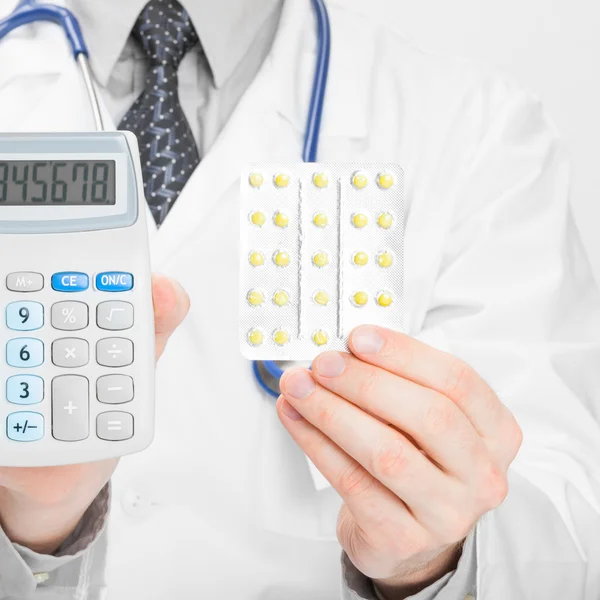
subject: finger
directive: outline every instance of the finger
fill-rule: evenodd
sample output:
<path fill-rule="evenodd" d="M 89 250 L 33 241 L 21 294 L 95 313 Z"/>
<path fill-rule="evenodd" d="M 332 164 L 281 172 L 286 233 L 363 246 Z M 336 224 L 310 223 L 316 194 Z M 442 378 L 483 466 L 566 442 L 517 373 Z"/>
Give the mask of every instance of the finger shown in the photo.
<path fill-rule="evenodd" d="M 512 416 L 485 381 L 465 362 L 449 354 L 433 348 L 404 334 L 379 327 L 369 326 L 361 326 L 352 331 L 349 340 L 349 347 L 354 355 L 364 361 L 421 385 L 435 390 L 453 400 L 466 416 L 480 435 L 487 438 L 497 437 L 504 429 Z"/>
<path fill-rule="evenodd" d="M 461 488 L 460 484 L 440 470 L 400 433 L 343 399 L 315 383 L 309 371 L 305 369 L 286 370 L 280 384 L 284 399 L 297 410 L 299 414 L 363 467 L 369 473 L 404 502 L 419 521 L 426 525 L 433 525 L 446 517 L 442 504 L 456 505 L 455 499 Z"/>
<path fill-rule="evenodd" d="M 402 501 L 387 489 L 359 464 L 330 439 L 307 421 L 281 395 L 277 402 L 277 410 L 280 420 L 295 441 L 321 473 L 338 493 L 358 523 L 366 530 L 374 530 L 385 529 L 384 533 L 391 536 L 397 535 L 399 540 L 404 538 L 408 528 L 420 528 Z"/>
<path fill-rule="evenodd" d="M 156 355 L 157 359 L 162 355 L 168 340 L 174 331 L 181 323 L 187 314 L 189 307 L 189 297 L 182 287 L 178 282 L 163 275 L 152 274 L 152 288 L 154 311 L 155 325 Z"/>
<path fill-rule="evenodd" d="M 383 369 L 366 363 L 349 354 L 336 352 L 322 353 L 312 364 L 312 377 L 323 387 L 408 434 L 422 450 L 448 473 L 468 481 L 488 457 L 489 452 L 482 440 L 462 411 L 449 399 L 438 392 L 397 376 Z"/>

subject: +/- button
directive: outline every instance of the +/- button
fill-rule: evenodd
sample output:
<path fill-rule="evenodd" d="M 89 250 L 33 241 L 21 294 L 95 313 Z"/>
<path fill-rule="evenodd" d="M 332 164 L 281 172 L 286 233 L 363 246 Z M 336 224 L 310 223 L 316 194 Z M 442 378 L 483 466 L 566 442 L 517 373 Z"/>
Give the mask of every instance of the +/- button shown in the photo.
<path fill-rule="evenodd" d="M 88 289 L 89 285 L 89 277 L 85 273 L 75 272 L 59 272 L 52 275 L 51 282 L 52 288 L 57 291 L 68 292 L 80 292 Z"/>
<path fill-rule="evenodd" d="M 44 419 L 43 414 L 25 411 L 9 414 L 7 418 L 7 437 L 12 440 L 16 441 L 25 442 L 36 441 L 42 438 L 44 434 Z"/>

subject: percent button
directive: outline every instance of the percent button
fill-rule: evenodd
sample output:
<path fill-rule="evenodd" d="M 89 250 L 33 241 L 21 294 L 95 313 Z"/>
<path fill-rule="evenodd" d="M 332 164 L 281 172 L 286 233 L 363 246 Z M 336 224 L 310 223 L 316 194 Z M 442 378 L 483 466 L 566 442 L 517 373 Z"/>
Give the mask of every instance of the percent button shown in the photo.
<path fill-rule="evenodd" d="M 51 311 L 51 321 L 52 325 L 55 329 L 69 331 L 81 330 L 87 327 L 89 322 L 88 307 L 85 303 L 73 301 L 64 301 L 53 304 Z"/>

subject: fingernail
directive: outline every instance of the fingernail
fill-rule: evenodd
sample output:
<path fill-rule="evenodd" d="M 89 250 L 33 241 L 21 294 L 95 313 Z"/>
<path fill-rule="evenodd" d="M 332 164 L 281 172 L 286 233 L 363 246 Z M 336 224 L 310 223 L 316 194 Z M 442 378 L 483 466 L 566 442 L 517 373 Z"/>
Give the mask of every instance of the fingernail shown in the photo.
<path fill-rule="evenodd" d="M 286 376 L 282 382 L 284 394 L 299 399 L 306 398 L 315 388 L 315 383 L 311 375 L 306 370 L 301 370 L 299 371 L 293 372 Z"/>
<path fill-rule="evenodd" d="M 323 377 L 336 377 L 342 374 L 346 366 L 346 362 L 342 354 L 338 352 L 328 352 L 319 356 L 313 365 L 313 370 Z"/>
<path fill-rule="evenodd" d="M 374 327 L 368 326 L 364 326 L 357 329 L 352 336 L 352 346 L 355 351 L 362 354 L 373 354 L 378 352 L 381 348 L 383 344 L 383 339 Z"/>
<path fill-rule="evenodd" d="M 303 419 L 302 415 L 290 404 L 284 399 L 282 402 L 281 409 L 285 414 L 288 418 L 294 421 L 299 421 Z"/>

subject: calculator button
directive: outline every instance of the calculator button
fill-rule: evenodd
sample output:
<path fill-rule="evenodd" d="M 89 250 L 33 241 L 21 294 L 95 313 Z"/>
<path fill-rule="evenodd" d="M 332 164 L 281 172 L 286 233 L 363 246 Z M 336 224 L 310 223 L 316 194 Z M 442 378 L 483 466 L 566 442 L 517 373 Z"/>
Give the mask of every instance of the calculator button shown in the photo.
<path fill-rule="evenodd" d="M 119 292 L 131 290 L 133 287 L 133 276 L 131 273 L 121 272 L 104 272 L 96 275 L 95 280 L 95 286 L 98 291 Z"/>
<path fill-rule="evenodd" d="M 89 383 L 86 377 L 76 375 L 56 376 L 52 381 L 52 434 L 55 439 L 63 441 L 77 441 L 85 439 L 89 436 Z"/>
<path fill-rule="evenodd" d="M 44 310 L 43 305 L 37 302 L 27 302 L 13 302 L 7 305 L 6 310 L 6 324 L 9 329 L 23 331 L 29 331 L 38 329 L 42 327 L 44 323 Z"/>
<path fill-rule="evenodd" d="M 134 432 L 133 428 L 134 424 L 133 416 L 129 413 L 116 411 L 101 413 L 97 416 L 97 436 L 103 440 L 112 441 L 120 441 L 128 439 L 132 437 Z"/>
<path fill-rule="evenodd" d="M 100 402 L 110 404 L 119 404 L 128 402 L 132 400 L 134 396 L 134 391 L 133 380 L 130 376 L 124 375 L 107 375 L 99 378 L 96 385 L 97 397 Z"/>
<path fill-rule="evenodd" d="M 44 382 L 41 377 L 32 375 L 17 375 L 8 378 L 6 386 L 6 397 L 8 401 L 14 404 L 28 405 L 38 403 L 42 401 L 44 397 Z"/>
<path fill-rule="evenodd" d="M 12 440 L 16 441 L 25 442 L 35 441 L 41 439 L 44 434 L 44 418 L 42 414 L 34 412 L 18 412 L 7 415 L 7 437 Z"/>
<path fill-rule="evenodd" d="M 97 309 L 97 323 L 98 327 L 108 330 L 124 330 L 132 327 L 134 322 L 134 312 L 133 305 L 127 302 L 111 301 L 99 303 Z"/>
<path fill-rule="evenodd" d="M 40 273 L 30 272 L 15 272 L 7 275 L 6 284 L 7 289 L 16 292 L 33 292 L 42 290 L 44 285 L 44 278 Z"/>
<path fill-rule="evenodd" d="M 96 355 L 98 364 L 109 367 L 116 367 L 127 366 L 133 362 L 133 345 L 132 341 L 124 338 L 106 338 L 98 341 L 96 349 Z"/>
<path fill-rule="evenodd" d="M 37 367 L 43 363 L 44 359 L 44 347 L 41 340 L 32 338 L 16 338 L 7 342 L 6 351 L 6 361 L 11 366 L 25 368 Z"/>
<path fill-rule="evenodd" d="M 89 347 L 88 342 L 82 339 L 74 338 L 62 338 L 52 342 L 52 361 L 56 366 L 69 368 L 85 366 L 89 361 Z"/>
<path fill-rule="evenodd" d="M 85 303 L 72 301 L 57 302 L 52 306 L 51 313 L 51 323 L 54 328 L 60 330 L 71 331 L 83 329 L 87 327 L 89 322 L 88 311 L 88 307 Z"/>
<path fill-rule="evenodd" d="M 51 282 L 52 288 L 57 291 L 70 292 L 79 292 L 88 289 L 89 285 L 89 278 L 87 274 L 76 272 L 60 272 L 52 275 Z"/>

